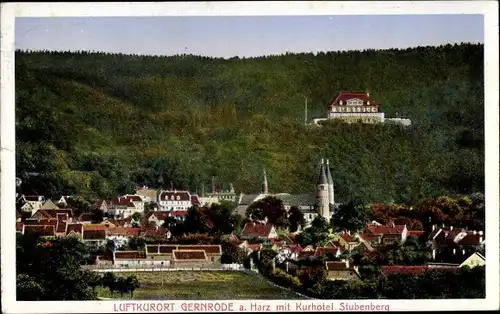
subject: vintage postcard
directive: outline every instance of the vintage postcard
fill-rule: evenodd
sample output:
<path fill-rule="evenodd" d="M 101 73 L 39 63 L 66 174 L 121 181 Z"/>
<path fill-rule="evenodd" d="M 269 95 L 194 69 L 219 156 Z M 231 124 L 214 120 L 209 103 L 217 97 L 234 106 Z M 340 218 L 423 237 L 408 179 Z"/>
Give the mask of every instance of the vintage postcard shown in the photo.
<path fill-rule="evenodd" d="M 1 229 L 2 313 L 178 312 L 315 312 L 499 309 L 498 86 L 498 5 L 496 1 L 422 2 L 299 2 L 121 3 L 2 3 L 1 148 Z"/>

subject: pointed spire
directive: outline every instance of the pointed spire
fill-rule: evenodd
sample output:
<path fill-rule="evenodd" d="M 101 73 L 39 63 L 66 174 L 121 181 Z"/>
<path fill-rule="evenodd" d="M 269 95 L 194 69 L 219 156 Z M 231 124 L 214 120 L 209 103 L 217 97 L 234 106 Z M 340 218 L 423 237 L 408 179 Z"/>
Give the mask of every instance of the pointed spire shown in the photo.
<path fill-rule="evenodd" d="M 333 179 L 331 173 L 329 164 L 329 160 L 327 158 L 326 163 L 326 174 L 328 182 L 329 185 L 333 184 Z"/>
<path fill-rule="evenodd" d="M 318 185 L 328 184 L 327 178 L 325 173 L 324 164 L 324 159 L 321 159 L 321 165 L 320 172 L 317 184 Z"/>

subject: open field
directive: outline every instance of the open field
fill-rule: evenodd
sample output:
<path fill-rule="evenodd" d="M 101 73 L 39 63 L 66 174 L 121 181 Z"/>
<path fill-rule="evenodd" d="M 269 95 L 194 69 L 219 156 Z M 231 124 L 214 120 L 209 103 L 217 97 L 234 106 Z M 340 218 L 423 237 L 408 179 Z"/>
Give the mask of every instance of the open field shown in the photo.
<path fill-rule="evenodd" d="M 219 271 L 215 272 L 205 271 L 177 271 L 175 272 L 152 272 L 120 273 L 116 275 L 123 276 L 136 275 L 140 283 L 140 287 L 134 293 L 133 299 L 144 300 L 153 299 L 176 300 L 193 300 L 198 299 L 202 300 L 255 299 L 303 299 L 298 295 L 271 285 L 258 275 L 241 272 L 231 271 Z M 110 296 L 108 289 L 100 289 L 99 296 L 103 298 L 109 298 Z M 120 295 L 115 293 L 113 297 L 122 299 Z M 130 295 L 124 295 L 123 299 L 129 299 Z"/>

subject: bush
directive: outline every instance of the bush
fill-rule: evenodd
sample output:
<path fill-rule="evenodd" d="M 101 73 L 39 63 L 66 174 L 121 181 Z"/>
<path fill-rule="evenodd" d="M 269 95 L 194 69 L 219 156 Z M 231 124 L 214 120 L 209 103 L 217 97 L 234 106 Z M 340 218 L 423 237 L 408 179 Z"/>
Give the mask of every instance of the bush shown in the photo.
<path fill-rule="evenodd" d="M 274 272 L 270 272 L 268 276 L 273 282 L 281 286 L 282 286 L 294 289 L 298 287 L 300 285 L 300 281 L 297 277 L 290 275 L 284 271 L 280 269 L 276 269 Z"/>

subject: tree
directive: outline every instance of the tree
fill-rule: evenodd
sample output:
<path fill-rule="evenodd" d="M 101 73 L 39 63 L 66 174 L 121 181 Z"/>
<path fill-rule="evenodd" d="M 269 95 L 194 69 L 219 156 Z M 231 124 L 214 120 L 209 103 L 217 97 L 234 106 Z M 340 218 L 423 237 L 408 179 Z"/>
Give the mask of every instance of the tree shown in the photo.
<path fill-rule="evenodd" d="M 293 232 L 297 231 L 299 227 L 303 229 L 304 228 L 306 223 L 303 212 L 296 206 L 292 206 L 289 211 L 288 222 L 289 220 L 290 227 L 288 231 Z"/>
<path fill-rule="evenodd" d="M 103 221 L 104 217 L 104 212 L 102 210 L 96 209 L 92 211 L 92 215 L 91 217 L 92 223 L 99 223 Z"/>
<path fill-rule="evenodd" d="M 253 203 L 247 208 L 246 213 L 246 217 L 256 220 L 262 220 L 267 218 L 270 223 L 278 227 L 287 227 L 288 221 L 285 210 L 283 204 L 281 200 L 277 198 L 272 196 L 268 196 Z"/>
<path fill-rule="evenodd" d="M 134 275 L 127 277 L 124 284 L 125 288 L 126 291 L 130 293 L 130 297 L 133 298 L 133 292 L 140 286 L 137 277 Z"/>
<path fill-rule="evenodd" d="M 371 211 L 370 207 L 365 205 L 360 202 L 350 201 L 349 203 L 340 205 L 338 209 L 334 214 L 330 222 L 333 228 L 338 231 L 349 231 L 355 233 L 363 229 L 367 222 L 369 222 L 371 218 Z"/>
<path fill-rule="evenodd" d="M 117 284 L 118 280 L 115 274 L 111 272 L 107 272 L 103 275 L 102 280 L 102 285 L 103 287 L 107 287 L 109 290 L 112 296 L 114 291 L 118 291 L 118 287 Z"/>
<path fill-rule="evenodd" d="M 75 197 L 71 197 L 67 198 L 67 201 L 68 207 L 72 209 L 74 215 L 78 215 L 82 213 L 86 213 L 91 212 L 92 205 L 87 200 L 80 196 L 73 196 Z"/>
<path fill-rule="evenodd" d="M 141 214 L 137 212 L 135 212 L 132 216 L 132 226 L 136 228 L 140 227 L 140 224 Z"/>
<path fill-rule="evenodd" d="M 16 260 L 18 277 L 17 288 L 19 292 L 18 300 L 96 300 L 96 295 L 94 290 L 95 284 L 95 277 L 86 270 L 81 269 L 81 265 L 85 264 L 90 255 L 89 251 L 85 244 L 74 238 L 63 238 L 41 239 L 23 235 L 17 238 Z"/>
<path fill-rule="evenodd" d="M 146 214 L 152 211 L 156 211 L 158 207 L 156 203 L 152 202 L 146 202 L 144 206 L 144 214 Z"/>

